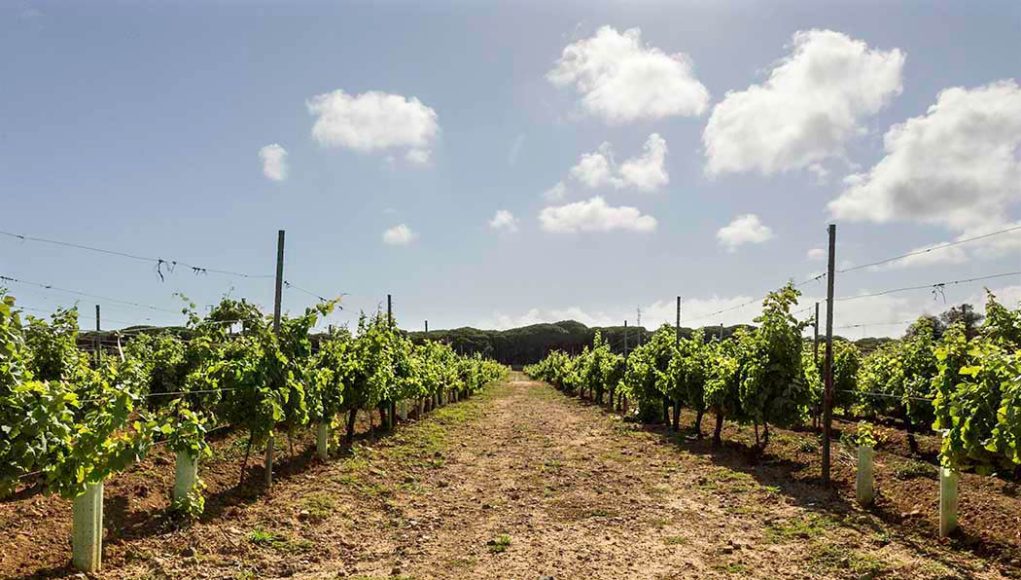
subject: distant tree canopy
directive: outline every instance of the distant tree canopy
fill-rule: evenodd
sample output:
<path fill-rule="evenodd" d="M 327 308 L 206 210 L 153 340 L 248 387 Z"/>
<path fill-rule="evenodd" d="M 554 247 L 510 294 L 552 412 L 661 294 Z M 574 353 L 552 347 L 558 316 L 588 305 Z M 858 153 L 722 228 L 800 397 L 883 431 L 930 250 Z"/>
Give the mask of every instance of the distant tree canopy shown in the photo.
<path fill-rule="evenodd" d="M 601 333 L 602 338 L 614 353 L 623 353 L 625 349 L 625 326 L 603 327 L 590 327 L 575 321 L 562 321 L 555 323 L 545 323 L 505 330 L 482 330 L 468 327 L 446 330 L 433 330 L 428 333 L 428 339 L 450 343 L 455 351 L 469 354 L 477 352 L 503 363 L 518 366 L 535 363 L 544 358 L 551 350 L 560 350 L 570 354 L 578 354 L 586 346 L 591 346 L 597 331 Z M 651 330 L 630 326 L 626 328 L 628 350 L 633 349 L 638 344 L 647 342 L 653 334 Z M 740 325 L 726 327 L 709 327 L 704 330 L 708 338 L 719 337 L 726 338 L 733 334 Z M 426 332 L 409 332 L 410 337 L 415 343 L 426 339 Z M 694 329 L 681 327 L 680 331 L 682 338 L 690 337 Z"/>

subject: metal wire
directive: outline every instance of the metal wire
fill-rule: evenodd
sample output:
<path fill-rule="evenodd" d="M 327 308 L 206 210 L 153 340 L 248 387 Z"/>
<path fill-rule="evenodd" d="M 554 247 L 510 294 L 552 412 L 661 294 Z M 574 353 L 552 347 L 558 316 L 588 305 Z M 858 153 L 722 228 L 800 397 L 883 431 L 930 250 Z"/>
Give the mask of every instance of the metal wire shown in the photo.
<path fill-rule="evenodd" d="M 965 239 L 958 240 L 953 242 L 944 242 L 928 248 L 912 251 L 896 256 L 860 265 L 852 266 L 837 270 L 836 273 L 845 273 L 885 264 L 905 258 L 928 253 L 983 239 L 1016 231 L 1021 230 L 1021 225 L 1017 225 L 1009 228 Z"/>
<path fill-rule="evenodd" d="M 1021 275 L 1021 271 L 1003 273 L 964 279 L 941 282 L 923 285 L 897 288 L 867 294 L 841 297 L 833 299 L 836 302 L 846 301 L 880 296 L 898 292 L 925 289 L 940 290 L 947 286 L 949 286 L 1011 276 Z"/>
<path fill-rule="evenodd" d="M 24 241 L 29 241 L 73 248 L 140 261 L 150 262 L 156 265 L 158 274 L 163 278 L 163 267 L 172 272 L 176 266 L 182 266 L 191 269 L 195 274 L 213 273 L 248 278 L 273 278 L 273 274 L 253 274 L 194 265 L 180 260 L 168 259 L 157 257 L 144 256 L 120 251 L 95 247 L 82 244 L 14 233 L 0 230 L 0 235 L 11 237 Z"/>

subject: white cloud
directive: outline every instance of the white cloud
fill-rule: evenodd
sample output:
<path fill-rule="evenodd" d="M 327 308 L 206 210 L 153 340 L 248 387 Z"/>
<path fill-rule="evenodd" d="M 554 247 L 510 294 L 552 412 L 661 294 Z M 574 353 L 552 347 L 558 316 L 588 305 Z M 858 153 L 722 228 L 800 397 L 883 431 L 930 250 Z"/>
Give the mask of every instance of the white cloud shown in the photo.
<path fill-rule="evenodd" d="M 864 42 L 831 30 L 811 30 L 794 33 L 792 53 L 777 64 L 766 81 L 741 91 L 728 92 L 725 98 L 715 106 L 703 133 L 708 173 L 715 174 L 756 170 L 767 175 L 795 169 L 810 168 L 819 175 L 826 175 L 820 162 L 844 155 L 844 145 L 852 137 L 863 132 L 862 121 L 877 112 L 902 90 L 902 72 L 905 56 L 899 49 L 884 51 L 869 48 Z"/>
<path fill-rule="evenodd" d="M 749 243 L 762 243 L 774 237 L 772 230 L 761 222 L 756 214 L 744 214 L 735 217 L 731 223 L 719 229 L 716 234 L 718 241 L 733 253 L 739 245 Z"/>
<path fill-rule="evenodd" d="M 658 133 L 651 133 L 646 141 L 641 154 L 626 160 L 619 166 L 615 163 L 611 143 L 603 142 L 595 152 L 582 154 L 577 162 L 568 172 L 569 179 L 591 188 L 611 187 L 617 189 L 632 187 L 642 191 L 654 191 L 669 183 L 669 178 L 665 165 L 665 158 L 667 151 L 666 141 Z M 567 188 L 561 181 L 556 187 L 561 188 L 555 192 L 563 195 Z"/>
<path fill-rule="evenodd" d="M 410 229 L 406 224 L 399 224 L 384 231 L 382 236 L 383 242 L 389 245 L 408 245 L 417 238 L 417 234 Z"/>
<path fill-rule="evenodd" d="M 827 251 L 822 248 L 813 248 L 809 249 L 806 255 L 809 260 L 818 261 L 825 259 L 827 256 Z"/>
<path fill-rule="evenodd" d="M 417 165 L 428 164 L 431 147 L 439 131 L 436 112 L 416 98 L 374 91 L 352 96 L 341 90 L 331 92 L 312 97 L 307 104 L 310 113 L 317 117 L 312 129 L 312 137 L 321 145 L 342 147 L 365 153 L 394 149 L 407 149 L 406 160 Z"/>
<path fill-rule="evenodd" d="M 259 151 L 259 157 L 262 162 L 262 169 L 264 176 L 273 181 L 282 181 L 286 179 L 288 171 L 287 158 L 288 152 L 280 145 L 275 143 L 262 147 Z"/>
<path fill-rule="evenodd" d="M 958 236 L 951 242 L 941 242 L 927 245 L 908 251 L 906 257 L 873 267 L 871 270 L 898 269 L 939 265 L 949 265 L 960 264 L 975 260 L 994 259 L 1013 253 L 1021 252 L 1021 222 L 1003 225 L 994 223 L 986 227 L 971 229 Z M 970 240 L 966 244 L 952 245 L 963 240 Z M 999 233 L 986 237 L 982 237 L 1008 229 L 1007 233 Z"/>
<path fill-rule="evenodd" d="M 644 146 L 643 155 L 627 160 L 621 165 L 619 173 L 622 180 L 642 191 L 651 191 L 666 185 L 670 180 L 665 168 L 665 156 L 667 152 L 667 145 L 665 139 L 653 132 L 648 138 Z"/>
<path fill-rule="evenodd" d="M 1001 226 L 1009 206 L 1021 200 L 1021 159 L 1017 153 L 1021 143 L 1021 89 L 1014 80 L 1006 80 L 973 89 L 957 87 L 943 90 L 926 114 L 891 127 L 884 137 L 885 157 L 866 173 L 852 175 L 845 179 L 846 189 L 828 205 L 831 212 L 837 218 L 877 222 L 900 220 L 939 224 L 959 231 Z"/>
<path fill-rule="evenodd" d="M 411 149 L 406 153 L 405 158 L 411 164 L 419 166 L 425 166 L 429 165 L 431 157 L 431 151 L 428 149 Z"/>
<path fill-rule="evenodd" d="M 508 210 L 501 209 L 497 211 L 492 219 L 488 222 L 491 229 L 511 233 L 517 232 L 519 223 L 517 218 Z"/>
<path fill-rule="evenodd" d="M 597 188 L 605 185 L 622 186 L 621 180 L 613 175 L 612 147 L 608 142 L 604 142 L 596 152 L 582 154 L 577 164 L 570 169 L 569 174 L 571 178 L 591 188 Z"/>
<path fill-rule="evenodd" d="M 614 124 L 676 116 L 697 116 L 703 113 L 709 101 L 708 91 L 694 76 L 690 59 L 684 54 L 669 55 L 657 48 L 642 43 L 640 28 L 633 28 L 621 33 L 609 26 L 603 26 L 590 38 L 577 41 L 565 47 L 554 69 L 547 74 L 547 80 L 559 87 L 574 86 L 581 96 L 581 107 L 586 112 Z"/>
<path fill-rule="evenodd" d="M 567 192 L 566 186 L 562 181 L 543 192 L 543 197 L 550 201 L 560 201 L 565 197 Z"/>
<path fill-rule="evenodd" d="M 626 230 L 638 232 L 652 232 L 657 228 L 657 222 L 654 217 L 642 214 L 637 208 L 625 206 L 615 207 L 608 205 L 602 197 L 597 196 L 588 200 L 576 202 L 560 206 L 553 206 L 542 209 L 539 215 L 541 226 L 545 231 L 558 233 L 605 232 L 616 230 Z"/>

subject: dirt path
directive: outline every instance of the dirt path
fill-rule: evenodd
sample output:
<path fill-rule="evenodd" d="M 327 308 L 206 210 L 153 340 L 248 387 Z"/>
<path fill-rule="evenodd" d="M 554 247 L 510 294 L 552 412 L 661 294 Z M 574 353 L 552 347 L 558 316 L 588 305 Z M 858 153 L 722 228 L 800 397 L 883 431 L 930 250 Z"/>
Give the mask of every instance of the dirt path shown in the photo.
<path fill-rule="evenodd" d="M 1003 577 L 976 556 L 931 539 L 901 533 L 868 514 L 795 490 L 771 485 L 751 467 L 734 470 L 712 455 L 692 453 L 662 434 L 646 431 L 598 408 L 516 375 L 512 381 L 490 388 L 484 395 L 445 408 L 371 445 L 357 446 L 350 455 L 281 478 L 272 495 L 249 498 L 183 529 L 172 529 L 109 546 L 106 577 L 309 578 L 559 578 L 869 578 L 875 576 L 909 578 Z"/>

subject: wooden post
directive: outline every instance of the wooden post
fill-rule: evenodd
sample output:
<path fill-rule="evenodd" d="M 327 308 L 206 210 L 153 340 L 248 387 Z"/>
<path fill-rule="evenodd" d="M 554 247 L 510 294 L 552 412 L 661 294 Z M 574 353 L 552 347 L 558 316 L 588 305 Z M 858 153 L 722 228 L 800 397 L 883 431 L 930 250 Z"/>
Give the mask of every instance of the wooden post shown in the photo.
<path fill-rule="evenodd" d="M 100 333 L 101 331 L 101 327 L 100 304 L 95 304 L 95 313 L 96 325 L 95 327 L 96 335 L 94 339 L 94 350 L 95 348 L 94 358 L 97 364 L 102 362 L 102 346 Z"/>
<path fill-rule="evenodd" d="M 273 327 L 274 333 L 279 334 L 280 328 L 283 281 L 284 257 L 285 230 L 278 230 L 277 254 L 275 288 L 274 311 Z M 273 472 L 272 474 L 275 450 L 275 436 L 271 430 L 267 443 L 265 455 L 265 481 L 267 489 L 271 489 L 273 481 Z"/>
<path fill-rule="evenodd" d="M 387 319 L 388 327 L 392 329 L 394 324 L 392 308 L 392 296 L 389 294 L 387 294 Z"/>
<path fill-rule="evenodd" d="M 626 319 L 624 322 L 624 358 L 627 359 L 628 355 L 628 324 Z"/>
<path fill-rule="evenodd" d="M 176 458 L 175 485 L 173 491 L 173 498 L 176 502 L 185 501 L 194 488 L 197 479 L 198 471 L 198 457 L 192 457 L 187 451 L 178 451 Z"/>
<path fill-rule="evenodd" d="M 680 340 L 680 320 L 681 298 L 680 296 L 676 296 L 676 308 L 675 331 L 675 345 L 678 345 Z"/>
<path fill-rule="evenodd" d="M 425 332 L 425 335 L 428 336 L 429 332 L 429 325 L 428 320 L 425 320 L 424 328 Z"/>
<path fill-rule="evenodd" d="M 73 515 L 72 546 L 73 553 L 72 562 L 75 568 L 86 573 L 95 573 L 101 569 L 102 559 L 103 511 L 103 482 L 87 484 L 84 493 L 74 498 L 72 507 Z"/>
<path fill-rule="evenodd" d="M 868 506 L 872 504 L 874 500 L 874 486 L 873 465 L 875 452 L 873 448 L 868 446 L 858 446 L 858 467 L 856 475 L 856 493 L 859 504 L 863 506 Z"/>
<path fill-rule="evenodd" d="M 958 528 L 957 516 L 958 506 L 958 473 L 954 470 L 941 466 L 939 470 L 939 487 L 940 491 L 939 504 L 939 537 L 947 537 Z"/>
<path fill-rule="evenodd" d="M 826 306 L 827 313 L 826 328 L 826 345 L 824 368 L 823 425 L 822 474 L 823 483 L 830 483 L 832 414 L 833 396 L 833 347 L 832 334 L 833 328 L 835 252 L 836 224 L 829 224 L 828 229 L 828 237 L 827 301 Z"/>

